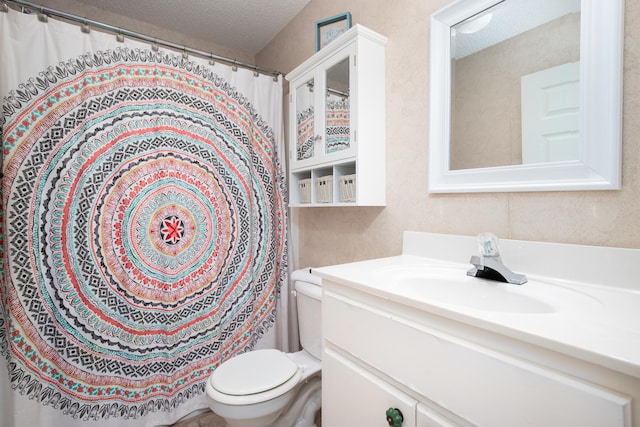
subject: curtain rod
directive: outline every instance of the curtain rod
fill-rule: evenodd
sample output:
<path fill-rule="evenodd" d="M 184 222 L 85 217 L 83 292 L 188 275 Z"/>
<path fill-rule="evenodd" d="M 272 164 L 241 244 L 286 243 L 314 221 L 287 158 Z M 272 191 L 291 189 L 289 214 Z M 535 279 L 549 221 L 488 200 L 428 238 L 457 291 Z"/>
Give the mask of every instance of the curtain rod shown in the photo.
<path fill-rule="evenodd" d="M 281 72 L 240 61 L 208 52 L 173 43 L 173 42 L 161 40 L 142 34 L 78 16 L 21 0 L 1 0 L 0 5 L 0 12 L 7 11 L 6 3 L 12 3 L 21 7 L 30 9 L 38 13 L 38 18 L 42 21 L 46 22 L 47 16 L 53 16 L 73 21 L 81 24 L 81 30 L 88 33 L 90 26 L 115 33 L 120 42 L 122 37 L 126 36 L 151 43 L 153 48 L 155 46 L 161 46 L 181 51 L 185 54 L 191 54 L 208 59 L 212 65 L 216 61 L 223 62 L 234 67 L 239 67 L 252 70 L 257 73 L 271 75 L 277 81 L 278 76 L 283 75 Z"/>

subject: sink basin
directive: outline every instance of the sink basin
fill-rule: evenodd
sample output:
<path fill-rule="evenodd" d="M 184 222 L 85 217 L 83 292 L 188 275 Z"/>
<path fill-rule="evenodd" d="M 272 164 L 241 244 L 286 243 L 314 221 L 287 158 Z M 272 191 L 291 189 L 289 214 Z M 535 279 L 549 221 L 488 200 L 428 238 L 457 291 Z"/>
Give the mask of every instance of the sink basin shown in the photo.
<path fill-rule="evenodd" d="M 531 280 L 522 286 L 467 276 L 465 268 L 422 264 L 410 265 L 405 264 L 378 268 L 373 272 L 373 276 L 387 284 L 396 294 L 434 304 L 461 307 L 480 311 L 502 313 L 537 314 L 554 313 L 568 301 L 572 305 L 576 303 L 576 296 L 591 299 L 578 292 L 542 281 Z"/>

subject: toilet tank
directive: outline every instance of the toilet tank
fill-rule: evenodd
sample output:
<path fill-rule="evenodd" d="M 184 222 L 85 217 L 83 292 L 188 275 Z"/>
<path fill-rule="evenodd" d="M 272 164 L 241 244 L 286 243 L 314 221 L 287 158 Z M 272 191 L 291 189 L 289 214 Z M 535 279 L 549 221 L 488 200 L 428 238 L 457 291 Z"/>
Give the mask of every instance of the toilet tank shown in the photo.
<path fill-rule="evenodd" d="M 321 279 L 317 276 L 312 275 L 308 269 L 298 270 L 292 274 L 292 278 L 296 292 L 297 310 L 298 321 L 300 340 L 302 348 L 316 358 L 321 359 L 322 346 L 321 321 L 322 308 L 321 301 L 322 296 Z"/>

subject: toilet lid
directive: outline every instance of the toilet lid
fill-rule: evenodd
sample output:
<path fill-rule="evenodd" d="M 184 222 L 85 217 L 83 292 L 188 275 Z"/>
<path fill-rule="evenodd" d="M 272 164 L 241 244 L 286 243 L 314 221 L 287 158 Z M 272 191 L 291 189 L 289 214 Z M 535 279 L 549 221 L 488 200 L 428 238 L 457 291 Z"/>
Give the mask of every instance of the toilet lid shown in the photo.
<path fill-rule="evenodd" d="M 279 386 L 291 378 L 298 371 L 298 366 L 287 357 L 280 350 L 267 349 L 246 352 L 223 363 L 212 373 L 210 380 L 213 387 L 220 392 L 229 395 L 245 395 L 261 393 Z"/>

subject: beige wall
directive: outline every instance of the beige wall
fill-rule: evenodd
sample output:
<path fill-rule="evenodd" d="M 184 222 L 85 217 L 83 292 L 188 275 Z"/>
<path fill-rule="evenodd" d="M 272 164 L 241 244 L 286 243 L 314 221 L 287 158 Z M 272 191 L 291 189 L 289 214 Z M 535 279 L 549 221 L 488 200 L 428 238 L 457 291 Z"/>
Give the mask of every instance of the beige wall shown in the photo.
<path fill-rule="evenodd" d="M 387 204 L 386 208 L 297 208 L 292 220 L 299 229 L 299 266 L 318 266 L 400 254 L 403 230 L 473 235 L 488 230 L 502 238 L 640 248 L 640 104 L 640 2 L 627 0 L 625 15 L 625 52 L 623 136 L 623 187 L 622 191 L 590 192 L 517 193 L 435 195 L 427 193 L 429 65 L 429 18 L 430 14 L 453 1 L 449 0 L 314 0 L 256 57 L 260 65 L 288 72 L 314 53 L 314 22 L 348 10 L 352 13 L 353 22 L 364 25 L 390 38 L 386 49 Z"/>

